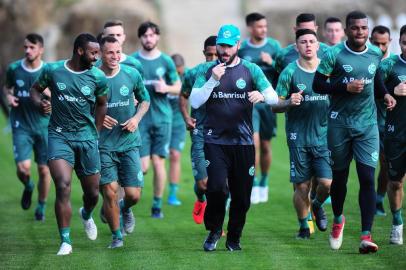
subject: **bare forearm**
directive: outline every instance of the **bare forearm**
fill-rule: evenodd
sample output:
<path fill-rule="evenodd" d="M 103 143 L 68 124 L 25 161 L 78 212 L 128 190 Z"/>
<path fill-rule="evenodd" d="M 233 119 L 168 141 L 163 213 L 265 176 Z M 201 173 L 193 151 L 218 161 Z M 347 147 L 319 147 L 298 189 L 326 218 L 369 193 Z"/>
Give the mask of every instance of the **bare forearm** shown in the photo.
<path fill-rule="evenodd" d="M 189 116 L 188 104 L 188 100 L 182 95 L 180 95 L 179 98 L 179 108 L 184 120 L 186 121 L 186 120 Z"/>
<path fill-rule="evenodd" d="M 103 122 L 106 114 L 107 112 L 107 103 L 105 99 L 104 98 L 104 102 L 102 101 L 97 102 L 96 108 L 95 111 L 95 121 L 97 130 L 100 132 L 103 126 Z"/>
<path fill-rule="evenodd" d="M 174 83 L 176 84 L 171 85 L 167 85 L 167 93 L 169 94 L 178 95 L 180 93 L 181 87 L 181 83 L 179 80 Z"/>
<path fill-rule="evenodd" d="M 150 103 L 146 101 L 141 101 L 143 102 L 139 103 L 137 110 L 137 113 L 133 116 L 136 117 L 140 122 L 141 120 L 148 110 L 150 105 Z"/>
<path fill-rule="evenodd" d="M 272 106 L 272 111 L 276 113 L 282 113 L 287 111 L 291 106 L 291 104 L 290 99 L 287 100 L 279 98 L 278 104 Z"/>

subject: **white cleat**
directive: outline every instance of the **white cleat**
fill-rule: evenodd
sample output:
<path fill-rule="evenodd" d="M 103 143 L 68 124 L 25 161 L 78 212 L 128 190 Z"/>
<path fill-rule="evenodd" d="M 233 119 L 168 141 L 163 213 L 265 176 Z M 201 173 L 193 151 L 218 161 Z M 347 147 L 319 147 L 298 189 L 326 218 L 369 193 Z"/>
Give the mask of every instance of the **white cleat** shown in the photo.
<path fill-rule="evenodd" d="M 264 203 L 268 201 L 268 186 L 264 187 L 260 187 L 259 190 L 259 201 L 260 203 Z"/>
<path fill-rule="evenodd" d="M 62 242 L 62 243 L 58 252 L 57 255 L 61 256 L 66 255 L 68 255 L 72 253 L 72 245 L 69 244 L 65 242 Z"/>
<path fill-rule="evenodd" d="M 258 186 L 254 186 L 252 189 L 251 196 L 250 198 L 251 204 L 258 204 L 260 201 L 260 187 Z"/>
<path fill-rule="evenodd" d="M 331 249 L 336 250 L 340 249 L 341 246 L 343 241 L 343 232 L 345 225 L 345 217 L 343 216 L 341 224 L 337 224 L 333 223 L 332 231 L 331 232 L 329 236 L 329 242 Z"/>
<path fill-rule="evenodd" d="M 82 211 L 83 207 L 82 206 L 79 210 L 79 214 L 81 219 L 84 226 L 85 231 L 87 236 L 90 240 L 96 240 L 97 236 L 97 228 L 95 223 L 92 217 L 87 220 L 84 219 L 82 215 Z"/>
<path fill-rule="evenodd" d="M 390 244 L 401 245 L 403 245 L 403 224 L 399 225 L 392 225 L 392 228 L 390 236 Z"/>

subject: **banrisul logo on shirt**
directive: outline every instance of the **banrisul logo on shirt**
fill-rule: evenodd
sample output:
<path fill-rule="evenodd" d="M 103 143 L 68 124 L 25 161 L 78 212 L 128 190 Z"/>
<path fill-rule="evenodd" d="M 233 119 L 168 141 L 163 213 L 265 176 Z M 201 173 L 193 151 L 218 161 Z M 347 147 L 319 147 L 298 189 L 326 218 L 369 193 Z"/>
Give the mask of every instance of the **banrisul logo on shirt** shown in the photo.
<path fill-rule="evenodd" d="M 87 86 L 83 86 L 81 89 L 81 92 L 85 95 L 90 95 L 91 91 L 91 88 L 90 87 L 86 85 Z"/>
<path fill-rule="evenodd" d="M 344 65 L 342 66 L 344 70 L 348 73 L 352 71 L 353 69 L 354 68 L 350 65 Z"/>
<path fill-rule="evenodd" d="M 120 89 L 120 91 L 119 89 L 121 95 L 123 96 L 127 96 L 129 93 L 129 88 L 125 85 L 123 85 Z"/>
<path fill-rule="evenodd" d="M 306 89 L 306 85 L 304 84 L 297 84 L 297 88 L 302 91 L 304 91 Z"/>
<path fill-rule="evenodd" d="M 244 79 L 242 78 L 241 78 L 237 80 L 236 83 L 237 88 L 242 89 L 244 89 L 246 87 L 246 83 Z"/>
<path fill-rule="evenodd" d="M 376 65 L 373 63 L 371 63 L 368 67 L 368 71 L 370 74 L 374 74 L 376 70 Z"/>
<path fill-rule="evenodd" d="M 161 78 L 162 77 L 164 76 L 165 72 L 166 71 L 164 67 L 158 67 L 155 72 L 157 76 Z"/>
<path fill-rule="evenodd" d="M 406 75 L 401 75 L 399 76 L 398 77 L 398 78 L 401 82 L 405 82 L 406 80 Z"/>
<path fill-rule="evenodd" d="M 19 79 L 17 80 L 16 81 L 16 85 L 19 87 L 23 87 L 24 85 L 24 81 Z"/>
<path fill-rule="evenodd" d="M 57 82 L 57 86 L 60 91 L 62 91 L 66 89 L 66 84 L 65 83 Z"/>

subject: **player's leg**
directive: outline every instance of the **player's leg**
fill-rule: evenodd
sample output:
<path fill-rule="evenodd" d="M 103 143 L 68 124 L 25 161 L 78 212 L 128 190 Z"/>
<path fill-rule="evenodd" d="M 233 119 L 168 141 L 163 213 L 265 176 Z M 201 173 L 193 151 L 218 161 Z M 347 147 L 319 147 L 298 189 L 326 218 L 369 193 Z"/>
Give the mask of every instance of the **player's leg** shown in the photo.
<path fill-rule="evenodd" d="M 387 188 L 389 181 L 387 162 L 386 161 L 384 152 L 382 148 L 380 149 L 379 158 L 380 169 L 379 171 L 377 181 L 377 189 L 376 194 L 377 192 L 376 209 L 375 214 L 379 216 L 386 216 L 386 214 L 383 203 L 387 190 Z"/>
<path fill-rule="evenodd" d="M 176 125 L 172 126 L 171 133 L 170 144 L 169 149 L 170 147 L 170 152 L 169 157 L 170 155 L 169 176 L 169 188 L 168 205 L 181 205 L 181 201 L 178 199 L 177 194 L 179 187 L 179 183 L 181 175 L 181 154 L 183 150 L 185 144 L 186 130 L 185 123 L 181 117 L 178 122 L 181 125 Z"/>
<path fill-rule="evenodd" d="M 258 110 L 258 106 L 260 105 L 255 105 L 253 109 L 253 122 L 252 120 L 253 128 L 253 135 L 255 150 L 255 168 L 259 168 L 260 166 L 260 133 L 259 135 L 260 129 L 260 116 Z M 258 175 L 256 171 L 255 174 L 253 182 L 253 186 L 250 199 L 252 204 L 258 204 L 260 201 L 260 182 L 257 175 Z"/>
<path fill-rule="evenodd" d="M 296 239 L 310 239 L 310 231 L 308 223 L 308 218 L 310 203 L 309 192 L 310 194 L 310 180 L 308 180 L 300 183 L 295 183 L 295 189 L 293 197 L 293 203 L 296 211 L 299 224 L 299 230 Z"/>
<path fill-rule="evenodd" d="M 51 178 L 49 168 L 47 165 L 47 159 L 48 137 L 46 132 L 45 134 L 37 135 L 34 147 L 35 159 L 37 165 L 39 178 L 38 185 L 38 203 L 35 212 L 35 216 L 36 220 L 44 220 L 45 216 L 45 206 L 49 191 L 50 187 Z"/>

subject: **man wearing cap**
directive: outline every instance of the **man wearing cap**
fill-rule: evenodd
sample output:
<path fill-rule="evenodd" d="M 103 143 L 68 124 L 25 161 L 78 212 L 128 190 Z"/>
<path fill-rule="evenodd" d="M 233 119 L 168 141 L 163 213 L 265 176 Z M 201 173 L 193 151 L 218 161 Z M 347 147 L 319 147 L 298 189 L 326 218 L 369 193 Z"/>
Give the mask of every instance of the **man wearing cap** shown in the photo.
<path fill-rule="evenodd" d="M 254 103 L 265 102 L 270 105 L 278 104 L 278 96 L 260 68 L 255 64 L 239 58 L 236 53 L 240 47 L 240 31 L 235 25 L 223 25 L 219 31 L 216 43 L 219 61 L 206 63 L 202 67 L 197 77 L 190 96 L 191 106 L 196 109 L 205 104 L 206 108 L 206 118 L 204 124 L 204 148 L 208 178 L 206 195 L 207 199 L 207 205 L 204 220 L 206 228 L 209 232 L 203 247 L 205 251 L 214 251 L 221 236 L 225 213 L 225 204 L 229 193 L 231 197 L 226 247 L 229 251 L 241 250 L 240 239 L 245 222 L 247 212 L 250 206 L 250 199 L 255 169 L 255 153 L 253 141 L 252 112 Z"/>

